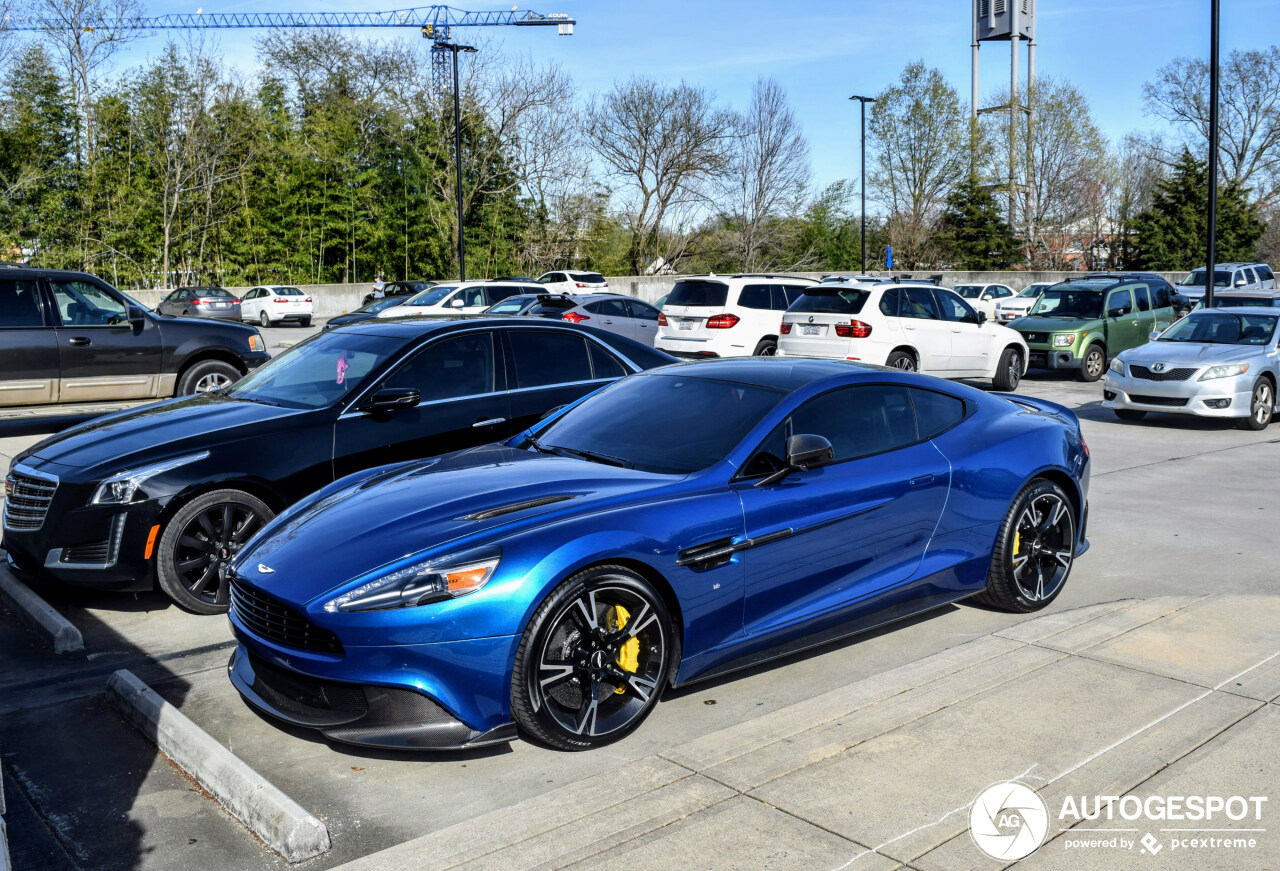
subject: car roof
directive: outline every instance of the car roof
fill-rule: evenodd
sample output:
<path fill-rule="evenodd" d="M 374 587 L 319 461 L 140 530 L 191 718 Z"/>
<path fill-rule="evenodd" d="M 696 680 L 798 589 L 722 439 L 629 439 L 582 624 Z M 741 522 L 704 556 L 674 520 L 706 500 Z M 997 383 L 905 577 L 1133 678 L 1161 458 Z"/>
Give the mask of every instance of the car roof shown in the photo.
<path fill-rule="evenodd" d="M 791 391 L 827 378 L 846 377 L 859 371 L 869 372 L 885 372 L 885 368 L 847 361 L 806 358 L 763 357 L 726 357 L 682 362 L 652 370 L 656 373 L 730 381 Z"/>
<path fill-rule="evenodd" d="M 724 275 L 711 273 L 707 274 L 682 276 L 676 278 L 676 283 L 693 280 L 704 281 L 713 281 L 725 283 L 730 280 L 759 279 L 781 281 L 802 281 L 817 284 L 817 280 L 810 278 L 783 274 L 741 273 Z"/>

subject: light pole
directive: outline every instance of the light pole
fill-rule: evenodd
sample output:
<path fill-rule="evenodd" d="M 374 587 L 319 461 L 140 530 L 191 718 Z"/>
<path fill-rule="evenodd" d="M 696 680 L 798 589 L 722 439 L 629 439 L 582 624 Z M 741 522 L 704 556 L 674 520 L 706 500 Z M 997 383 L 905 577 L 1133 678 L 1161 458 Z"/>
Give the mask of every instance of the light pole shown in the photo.
<path fill-rule="evenodd" d="M 1208 179 L 1208 229 L 1204 308 L 1213 309 L 1216 265 L 1217 184 L 1219 133 L 1218 100 L 1219 76 L 1219 0 L 1211 0 L 1211 36 L 1209 130 Z"/>
<path fill-rule="evenodd" d="M 866 271 L 866 221 L 865 198 L 865 104 L 875 102 L 875 98 L 855 95 L 848 99 L 857 100 L 860 104 L 861 142 L 861 161 L 860 178 L 861 200 L 861 273 L 865 275 Z"/>
<path fill-rule="evenodd" d="M 464 213 L 462 183 L 463 179 L 462 164 L 462 142 L 460 120 L 460 97 L 458 52 L 476 53 L 477 49 L 470 46 L 444 42 L 437 42 L 433 47 L 453 52 L 453 108 L 455 135 L 456 198 L 459 266 L 459 281 L 466 281 L 464 229 L 463 225 Z"/>

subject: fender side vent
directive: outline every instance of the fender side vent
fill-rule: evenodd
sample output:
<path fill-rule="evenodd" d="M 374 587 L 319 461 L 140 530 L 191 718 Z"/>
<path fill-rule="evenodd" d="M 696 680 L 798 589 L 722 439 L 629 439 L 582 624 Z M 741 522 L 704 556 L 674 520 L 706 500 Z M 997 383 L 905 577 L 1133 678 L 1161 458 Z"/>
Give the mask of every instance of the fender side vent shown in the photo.
<path fill-rule="evenodd" d="M 572 495 L 557 495 L 544 497 L 500 506 L 471 514 L 457 519 L 461 521 L 479 521 L 556 503 L 576 498 Z"/>
<path fill-rule="evenodd" d="M 725 538 L 690 547 L 680 551 L 677 555 L 677 564 L 684 567 L 688 567 L 698 571 L 703 571 L 719 567 L 730 562 L 732 556 L 737 550 L 731 538 Z"/>

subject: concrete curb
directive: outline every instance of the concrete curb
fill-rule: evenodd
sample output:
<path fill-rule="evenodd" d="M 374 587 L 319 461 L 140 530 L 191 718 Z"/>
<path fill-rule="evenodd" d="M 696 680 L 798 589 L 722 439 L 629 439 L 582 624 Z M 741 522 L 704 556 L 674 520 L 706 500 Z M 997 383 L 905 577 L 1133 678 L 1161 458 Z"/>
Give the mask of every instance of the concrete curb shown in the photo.
<path fill-rule="evenodd" d="M 217 799 L 221 805 L 268 845 L 291 863 L 306 860 L 330 850 L 331 842 L 326 826 L 210 736 L 128 670 L 118 670 L 108 680 L 107 693 L 110 700 L 134 726 L 155 743 L 157 748 Z"/>
<path fill-rule="evenodd" d="M 17 609 L 23 620 L 33 627 L 57 654 L 71 653 L 85 650 L 81 632 L 56 610 L 42 599 L 23 583 L 6 570 L 0 570 L 0 594 Z"/>

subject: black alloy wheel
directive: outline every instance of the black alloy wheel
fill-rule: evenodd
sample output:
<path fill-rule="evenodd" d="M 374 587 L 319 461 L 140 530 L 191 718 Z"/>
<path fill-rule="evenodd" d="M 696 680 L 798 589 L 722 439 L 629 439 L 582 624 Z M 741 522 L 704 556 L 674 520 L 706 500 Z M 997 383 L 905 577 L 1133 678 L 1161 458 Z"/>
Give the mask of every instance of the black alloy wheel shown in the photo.
<path fill-rule="evenodd" d="M 1011 506 L 998 536 L 987 587 L 977 598 L 994 607 L 1018 614 L 1042 609 L 1060 593 L 1073 566 L 1076 540 L 1075 513 L 1070 500 L 1060 487 L 1046 479 L 1037 479 L 1027 486 Z"/>
<path fill-rule="evenodd" d="M 777 340 L 769 338 L 765 338 L 758 343 L 753 352 L 753 356 L 776 356 L 777 352 Z"/>
<path fill-rule="evenodd" d="M 678 645 L 674 638 L 672 622 L 662 598 L 649 583 L 631 571 L 618 566 L 601 566 L 578 573 L 557 587 L 537 611 L 520 644 L 513 675 L 512 708 L 517 724 L 528 734 L 557 749 L 580 750 L 611 743 L 630 733 L 647 717 L 663 691 Z"/>
<path fill-rule="evenodd" d="M 1002 353 L 993 382 L 994 389 L 1000 391 L 1012 391 L 1017 389 L 1022 375 L 1022 362 L 1020 349 L 1011 346 Z"/>
<path fill-rule="evenodd" d="M 229 592 L 224 570 L 248 540 L 274 516 L 274 512 L 256 497 L 238 490 L 220 490 L 202 495 L 181 508 L 168 523 L 161 534 L 156 553 L 157 575 L 161 588 L 179 607 L 197 614 L 225 613 L 229 603 Z"/>

